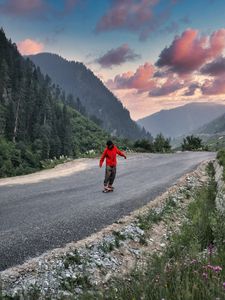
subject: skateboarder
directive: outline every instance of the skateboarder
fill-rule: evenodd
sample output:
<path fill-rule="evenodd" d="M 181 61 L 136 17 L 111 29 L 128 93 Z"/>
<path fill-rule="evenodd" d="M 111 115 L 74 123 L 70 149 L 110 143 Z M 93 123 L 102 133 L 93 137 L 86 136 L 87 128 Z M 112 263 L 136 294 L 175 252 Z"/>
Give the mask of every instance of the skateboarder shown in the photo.
<path fill-rule="evenodd" d="M 112 187 L 116 174 L 116 170 L 117 160 L 116 158 L 117 154 L 124 157 L 126 160 L 126 155 L 122 152 L 115 146 L 111 140 L 108 140 L 106 144 L 107 146 L 104 151 L 101 157 L 99 164 L 100 168 L 102 167 L 105 157 L 106 159 L 106 166 L 104 183 L 104 187 L 103 192 L 109 192 L 114 190 L 113 185 Z"/>

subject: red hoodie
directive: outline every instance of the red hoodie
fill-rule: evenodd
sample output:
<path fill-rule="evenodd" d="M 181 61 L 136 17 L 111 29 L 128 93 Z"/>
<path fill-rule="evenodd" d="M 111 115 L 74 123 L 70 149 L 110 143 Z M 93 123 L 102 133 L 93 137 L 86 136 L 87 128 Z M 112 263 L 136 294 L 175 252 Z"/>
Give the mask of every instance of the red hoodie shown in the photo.
<path fill-rule="evenodd" d="M 100 162 L 100 166 L 101 168 L 105 158 L 106 156 L 106 165 L 109 166 L 113 167 L 117 165 L 117 161 L 116 158 L 117 154 L 126 158 L 126 155 L 122 152 L 114 145 L 112 149 L 108 149 L 110 148 L 106 147 L 101 157 Z"/>

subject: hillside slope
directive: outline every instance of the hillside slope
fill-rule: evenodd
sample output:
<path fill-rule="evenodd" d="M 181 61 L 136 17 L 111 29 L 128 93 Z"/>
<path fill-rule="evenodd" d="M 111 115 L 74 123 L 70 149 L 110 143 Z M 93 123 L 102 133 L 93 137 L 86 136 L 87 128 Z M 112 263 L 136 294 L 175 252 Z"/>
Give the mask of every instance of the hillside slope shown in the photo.
<path fill-rule="evenodd" d="M 123 107 L 122 103 L 107 89 L 99 78 L 94 75 L 94 73 L 83 64 L 75 61 L 69 61 L 55 54 L 45 53 L 34 55 L 29 57 L 36 65 L 40 67 L 43 73 L 48 75 L 52 78 L 53 82 L 63 88 L 66 92 L 72 94 L 75 99 L 78 98 L 85 109 L 88 116 L 97 120 L 101 126 L 111 134 L 134 139 L 138 139 L 142 137 L 148 137 L 145 132 L 140 129 L 135 122 L 131 119 L 129 111 Z"/>
<path fill-rule="evenodd" d="M 225 114 L 223 114 L 223 115 L 206 124 L 200 128 L 196 130 L 196 133 L 201 134 L 215 134 L 225 132 Z"/>
<path fill-rule="evenodd" d="M 142 126 L 154 136 L 159 133 L 163 133 L 166 137 L 176 137 L 187 134 L 195 130 L 201 126 L 211 121 L 216 118 L 225 113 L 225 105 L 212 103 L 192 103 L 176 108 L 169 110 L 163 110 L 159 112 L 139 120 L 138 119 L 138 124 Z"/>
<path fill-rule="evenodd" d="M 4 31 L 1 28 L 0 33 L 0 177 L 4 176 L 19 175 L 24 173 L 28 173 L 41 168 L 41 161 L 48 159 L 59 158 L 61 155 L 75 157 L 82 153 L 91 149 L 101 150 L 108 135 L 104 131 L 93 122 L 83 116 L 74 109 L 66 104 L 65 94 L 57 88 L 53 86 L 49 77 L 43 75 L 40 71 L 30 60 L 26 60 L 21 56 L 17 50 L 16 45 L 6 38 Z"/>

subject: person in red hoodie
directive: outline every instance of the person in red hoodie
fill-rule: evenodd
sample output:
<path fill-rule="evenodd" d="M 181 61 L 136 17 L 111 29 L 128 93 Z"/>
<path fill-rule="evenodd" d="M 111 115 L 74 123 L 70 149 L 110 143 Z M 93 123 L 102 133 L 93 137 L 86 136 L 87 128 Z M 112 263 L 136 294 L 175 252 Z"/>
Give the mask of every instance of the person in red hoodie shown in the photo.
<path fill-rule="evenodd" d="M 102 167 L 105 157 L 106 159 L 106 167 L 104 183 L 104 188 L 103 192 L 106 192 L 113 191 L 113 187 L 112 187 L 116 174 L 116 170 L 117 160 L 116 158 L 117 154 L 124 157 L 126 160 L 126 155 L 115 146 L 111 140 L 108 140 L 106 144 L 107 146 L 104 151 L 100 159 L 99 166 Z"/>

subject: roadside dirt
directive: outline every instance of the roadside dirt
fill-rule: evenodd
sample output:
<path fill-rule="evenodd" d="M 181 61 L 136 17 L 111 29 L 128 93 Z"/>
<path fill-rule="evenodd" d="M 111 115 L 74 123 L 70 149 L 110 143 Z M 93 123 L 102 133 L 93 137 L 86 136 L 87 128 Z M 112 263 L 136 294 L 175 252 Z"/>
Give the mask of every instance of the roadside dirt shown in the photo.
<path fill-rule="evenodd" d="M 0 186 L 13 185 L 17 185 L 30 184 L 39 182 L 50 179 L 68 176 L 73 174 L 74 173 L 82 171 L 88 169 L 92 164 L 93 166 L 93 161 L 92 159 L 82 158 L 83 159 L 78 159 L 58 165 L 52 169 L 45 170 L 41 171 L 31 174 L 9 178 L 6 178 L 0 179 Z"/>

